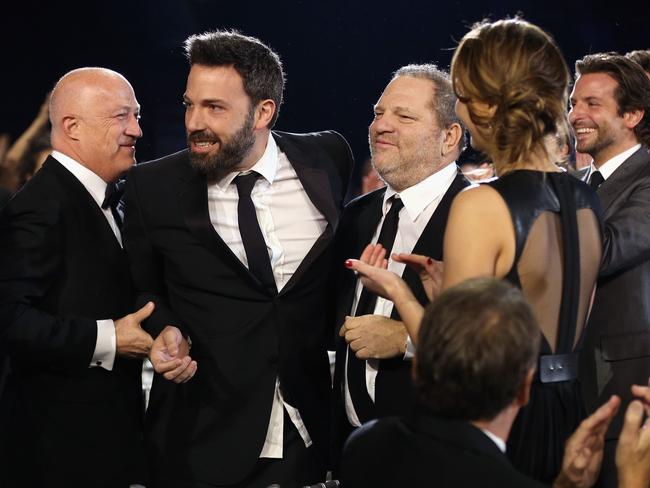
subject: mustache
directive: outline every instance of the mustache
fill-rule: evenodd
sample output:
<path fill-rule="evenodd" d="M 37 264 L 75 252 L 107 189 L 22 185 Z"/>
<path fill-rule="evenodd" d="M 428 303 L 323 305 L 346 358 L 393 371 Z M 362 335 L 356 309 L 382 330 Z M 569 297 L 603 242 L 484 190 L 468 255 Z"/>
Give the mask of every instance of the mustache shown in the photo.
<path fill-rule="evenodd" d="M 192 132 L 187 135 L 187 140 L 190 142 L 217 142 L 221 144 L 221 139 L 215 134 L 212 131 L 205 129 L 201 130 Z"/>

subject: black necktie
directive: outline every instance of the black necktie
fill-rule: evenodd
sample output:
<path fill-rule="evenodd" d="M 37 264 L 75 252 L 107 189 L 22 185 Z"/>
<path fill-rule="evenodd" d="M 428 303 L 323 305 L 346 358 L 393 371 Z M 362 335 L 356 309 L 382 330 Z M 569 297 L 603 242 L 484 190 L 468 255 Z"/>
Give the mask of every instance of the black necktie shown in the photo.
<path fill-rule="evenodd" d="M 591 175 L 589 181 L 590 186 L 595 190 L 605 181 L 603 176 L 601 172 L 596 170 Z"/>
<path fill-rule="evenodd" d="M 122 228 L 123 218 L 123 212 L 121 199 L 123 195 L 126 183 L 125 180 L 119 180 L 115 182 L 107 184 L 105 192 L 105 197 L 101 206 L 104 209 L 110 209 L 113 216 L 119 228 Z"/>
<path fill-rule="evenodd" d="M 357 358 L 354 352 L 348 348 L 348 357 L 347 372 L 348 386 L 353 405 L 359 419 L 363 423 L 373 418 L 374 405 L 366 387 L 366 362 Z M 385 218 L 381 228 L 377 242 L 385 248 L 389 257 L 393 246 L 398 227 L 400 210 L 404 207 L 402 200 L 396 197 L 392 197 L 392 205 Z M 356 309 L 355 316 L 373 314 L 378 296 L 363 287 Z"/>
<path fill-rule="evenodd" d="M 259 225 L 251 194 L 255 182 L 260 175 L 254 171 L 245 175 L 241 174 L 235 178 L 239 196 L 238 207 L 238 221 L 240 233 L 245 250 L 250 271 L 270 293 L 277 293 L 276 285 L 265 240 Z"/>

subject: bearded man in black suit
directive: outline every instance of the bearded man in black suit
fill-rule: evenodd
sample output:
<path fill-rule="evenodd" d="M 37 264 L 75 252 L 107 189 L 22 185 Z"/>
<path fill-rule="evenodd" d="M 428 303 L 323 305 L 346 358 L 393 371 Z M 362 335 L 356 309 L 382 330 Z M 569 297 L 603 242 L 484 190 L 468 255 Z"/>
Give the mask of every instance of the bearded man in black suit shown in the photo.
<path fill-rule="evenodd" d="M 345 139 L 333 132 L 294 134 L 272 131 L 282 100 L 284 77 L 279 57 L 259 40 L 234 32 L 218 31 L 190 37 L 185 46 L 191 67 L 184 96 L 188 150 L 134 168 L 129 175 L 126 196 L 125 242 L 141 304 L 153 300 L 157 308 L 145 325 L 155 338 L 150 357 L 156 371 L 148 413 L 149 449 L 155 487 L 266 486 L 276 482 L 285 488 L 324 480 L 328 448 L 330 379 L 326 344 L 328 336 L 324 312 L 328 309 L 326 282 L 332 263 L 331 244 L 351 171 L 352 157 Z"/>
<path fill-rule="evenodd" d="M 139 107 L 130 83 L 118 73 L 103 68 L 82 68 L 64 75 L 51 93 L 52 153 L 40 171 L 11 199 L 0 215 L 0 337 L 13 365 L 8 386 L 16 403 L 9 408 L 8 458 L 1 459 L 6 465 L 1 470 L 9 486 L 32 487 L 51 486 L 124 487 L 145 481 L 142 430 L 141 360 L 135 358 L 147 355 L 153 340 L 138 324 L 153 311 L 153 303 L 128 316 L 134 302 L 127 258 L 121 246 L 118 210 L 104 203 L 107 187 L 134 164 L 135 143 L 142 135 L 139 125 Z"/>

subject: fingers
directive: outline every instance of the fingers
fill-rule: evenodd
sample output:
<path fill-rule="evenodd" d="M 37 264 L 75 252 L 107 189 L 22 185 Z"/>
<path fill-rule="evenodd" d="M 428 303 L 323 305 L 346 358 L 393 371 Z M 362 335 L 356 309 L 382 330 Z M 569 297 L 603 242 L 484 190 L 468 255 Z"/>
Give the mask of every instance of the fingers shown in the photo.
<path fill-rule="evenodd" d="M 134 319 L 139 323 L 147 319 L 153 312 L 155 307 L 153 302 L 149 302 L 141 308 L 132 314 L 131 314 Z"/>
<path fill-rule="evenodd" d="M 645 407 L 650 407 L 650 387 L 646 386 L 632 385 L 631 389 L 634 396 L 639 400 L 643 402 L 647 406 Z"/>
<path fill-rule="evenodd" d="M 606 403 L 602 405 L 591 415 L 582 422 L 579 427 L 569 440 L 577 444 L 584 444 L 590 436 L 599 436 L 604 435 L 611 421 L 615 415 L 620 405 L 620 398 L 614 394 Z"/>
<path fill-rule="evenodd" d="M 619 444 L 621 447 L 626 446 L 630 447 L 636 446 L 639 433 L 639 429 L 643 418 L 644 409 L 642 404 L 639 400 L 634 400 L 629 405 L 625 413 L 624 421 L 619 438 Z"/>
<path fill-rule="evenodd" d="M 165 379 L 178 383 L 185 383 L 195 375 L 198 367 L 197 362 L 187 356 L 181 359 L 173 359 L 169 361 L 160 361 L 152 362 L 154 369 L 157 373 L 162 374 Z"/>

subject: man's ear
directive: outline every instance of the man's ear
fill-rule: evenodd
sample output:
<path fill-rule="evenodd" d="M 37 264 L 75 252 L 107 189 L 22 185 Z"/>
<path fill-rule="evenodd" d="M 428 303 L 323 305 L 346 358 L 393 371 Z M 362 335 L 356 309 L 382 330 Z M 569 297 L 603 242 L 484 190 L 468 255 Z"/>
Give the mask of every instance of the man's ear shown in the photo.
<path fill-rule="evenodd" d="M 626 127 L 631 130 L 633 129 L 640 123 L 644 116 L 644 110 L 638 110 L 633 110 L 628 112 L 624 112 L 623 117 L 624 123 Z"/>
<path fill-rule="evenodd" d="M 530 391 L 534 376 L 535 372 L 535 368 L 528 369 L 528 371 L 520 389 L 515 400 L 515 402 L 518 407 L 522 407 L 529 403 L 530 397 Z"/>
<path fill-rule="evenodd" d="M 255 110 L 255 116 L 254 129 L 259 129 L 270 128 L 271 119 L 272 120 L 276 110 L 276 105 L 274 101 L 270 99 L 260 101 Z"/>
<path fill-rule="evenodd" d="M 441 156 L 447 156 L 450 152 L 455 151 L 460 149 L 458 145 L 463 133 L 462 127 L 458 123 L 454 123 L 444 130 L 444 136 L 441 147 Z"/>
<path fill-rule="evenodd" d="M 80 121 L 74 116 L 65 116 L 62 121 L 61 127 L 64 134 L 69 138 L 75 140 L 79 140 Z"/>

